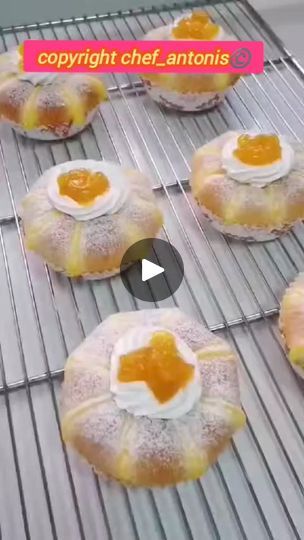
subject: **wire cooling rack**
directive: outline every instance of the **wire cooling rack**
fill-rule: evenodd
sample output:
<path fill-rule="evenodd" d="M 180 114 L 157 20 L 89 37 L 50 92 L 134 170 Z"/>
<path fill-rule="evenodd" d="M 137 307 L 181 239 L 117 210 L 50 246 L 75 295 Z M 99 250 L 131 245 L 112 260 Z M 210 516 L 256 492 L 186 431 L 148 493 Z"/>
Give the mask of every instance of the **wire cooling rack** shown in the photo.
<path fill-rule="evenodd" d="M 0 537 L 4 540 L 175 540 L 304 539 L 304 429 L 303 387 L 290 368 L 280 342 L 277 324 L 279 303 L 286 286 L 304 266 L 304 233 L 301 225 L 280 240 L 262 245 L 250 245 L 225 239 L 205 222 L 191 197 L 188 186 L 189 164 L 194 149 L 216 135 L 232 128 L 258 128 L 275 130 L 298 140 L 304 137 L 304 71 L 247 2 L 243 0 L 237 2 L 211 3 L 205 6 L 220 23 L 242 39 L 263 39 L 266 47 L 265 74 L 243 78 L 220 107 L 207 114 L 191 115 L 165 111 L 150 100 L 136 76 L 112 75 L 106 78 L 110 99 L 92 125 L 81 136 L 63 143 L 38 143 L 19 137 L 4 125 L 0 129 L 0 292 L 1 310 L 0 333 Z M 20 200 L 43 170 L 57 162 L 86 157 L 96 159 L 103 158 L 137 166 L 149 175 L 166 219 L 162 237 L 174 244 L 183 256 L 186 276 L 181 287 L 170 299 L 158 303 L 158 307 L 178 305 L 230 341 L 240 355 L 240 379 L 243 405 L 249 420 L 246 429 L 235 437 L 231 447 L 201 481 L 165 490 L 129 490 L 97 478 L 86 465 L 64 447 L 60 438 L 58 410 L 60 383 L 66 357 L 100 321 L 113 312 L 155 306 L 134 300 L 124 289 L 119 277 L 96 283 L 79 283 L 52 272 L 33 256 L 25 252 L 16 212 Z M 187 5 L 131 11 L 2 29 L 0 42 L 2 51 L 26 38 L 105 39 L 138 38 L 150 28 L 170 21 Z"/>

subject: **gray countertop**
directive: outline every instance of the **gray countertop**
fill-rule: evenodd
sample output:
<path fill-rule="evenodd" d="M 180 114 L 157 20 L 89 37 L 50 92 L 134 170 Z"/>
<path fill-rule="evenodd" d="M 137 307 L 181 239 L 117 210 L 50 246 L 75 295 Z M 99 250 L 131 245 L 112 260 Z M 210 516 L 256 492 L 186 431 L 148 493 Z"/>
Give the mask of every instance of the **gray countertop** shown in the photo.
<path fill-rule="evenodd" d="M 303 38 L 304 26 L 304 0 L 252 0 L 250 2 L 267 22 L 284 43 L 287 48 L 304 64 L 304 42 Z"/>

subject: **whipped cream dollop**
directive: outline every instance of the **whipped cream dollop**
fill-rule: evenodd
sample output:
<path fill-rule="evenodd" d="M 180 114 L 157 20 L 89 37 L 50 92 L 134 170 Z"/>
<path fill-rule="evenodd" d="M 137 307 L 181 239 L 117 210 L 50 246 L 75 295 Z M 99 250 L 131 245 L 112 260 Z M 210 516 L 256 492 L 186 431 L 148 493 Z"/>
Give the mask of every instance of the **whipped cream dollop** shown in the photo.
<path fill-rule="evenodd" d="M 105 215 L 109 215 L 117 213 L 124 204 L 129 194 L 129 184 L 124 169 L 119 165 L 115 163 L 105 161 L 85 160 L 76 160 L 59 164 L 49 169 L 43 174 L 42 178 L 46 182 L 49 201 L 58 210 L 73 217 L 79 221 L 84 221 L 96 218 Z M 109 189 L 103 194 L 98 196 L 88 205 L 82 205 L 77 202 L 68 196 L 61 194 L 58 182 L 58 178 L 63 174 L 73 171 L 84 170 L 94 173 L 101 173 L 106 176 L 109 183 Z"/>
<path fill-rule="evenodd" d="M 136 416 L 147 416 L 151 418 L 172 419 L 178 418 L 188 413 L 194 406 L 201 397 L 201 388 L 200 376 L 196 356 L 188 346 L 179 337 L 163 328 L 152 327 L 136 327 L 130 330 L 118 340 L 114 347 L 111 359 L 111 384 L 110 388 L 118 407 Z M 142 348 L 147 347 L 152 337 L 157 332 L 164 332 L 169 333 L 174 336 L 176 346 L 178 353 L 184 362 L 194 366 L 194 372 L 193 376 L 184 387 L 179 390 L 171 399 L 163 403 L 159 402 L 145 381 L 121 382 L 118 377 L 120 366 L 121 357 L 127 354 L 137 351 Z"/>
<path fill-rule="evenodd" d="M 186 20 L 191 18 L 192 14 L 192 12 L 188 12 L 190 13 L 185 13 L 182 15 L 176 18 L 170 26 L 169 24 L 169 40 L 175 40 L 177 39 L 174 34 L 173 32 L 174 30 L 179 24 L 182 20 Z M 225 41 L 227 37 L 227 35 L 224 29 L 219 25 L 218 26 L 218 32 L 212 39 L 207 41 Z M 194 39 L 189 39 L 185 38 L 184 40 L 195 41 Z M 200 39 L 199 41 L 205 41 L 201 39 Z"/>
<path fill-rule="evenodd" d="M 18 47 L 4 53 L 0 57 L 0 73 L 9 73 L 17 75 L 20 80 L 31 82 L 34 85 L 45 85 L 50 84 L 58 77 L 58 73 L 30 72 L 26 72 L 21 69 L 21 65 L 22 57 Z"/>
<path fill-rule="evenodd" d="M 251 165 L 244 163 L 237 158 L 234 153 L 238 146 L 238 137 L 244 133 L 236 133 L 236 134 L 224 144 L 222 151 L 222 165 L 229 177 L 241 183 L 255 185 L 253 186 L 263 187 L 287 175 L 293 167 L 295 157 L 293 148 L 282 135 L 278 135 L 281 148 L 281 159 L 275 161 L 269 164 L 263 165 Z M 247 133 L 253 137 L 260 133 Z"/>

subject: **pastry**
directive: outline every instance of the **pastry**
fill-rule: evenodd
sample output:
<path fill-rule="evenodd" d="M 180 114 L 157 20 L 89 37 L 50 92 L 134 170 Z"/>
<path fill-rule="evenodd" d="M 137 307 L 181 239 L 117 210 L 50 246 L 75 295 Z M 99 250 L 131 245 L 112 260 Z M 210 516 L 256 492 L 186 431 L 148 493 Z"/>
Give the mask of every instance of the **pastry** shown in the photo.
<path fill-rule="evenodd" d="M 153 99 L 166 107 L 184 111 L 201 111 L 209 109 L 220 103 L 230 89 L 240 78 L 238 74 L 230 73 L 221 74 L 217 73 L 210 74 L 206 73 L 149 73 L 140 75 L 148 92 Z M 198 10 L 184 14 L 172 23 L 149 31 L 144 37 L 145 40 L 167 40 L 232 41 L 236 38 L 228 34 L 223 28 L 212 21 L 207 13 L 201 10 Z"/>
<path fill-rule="evenodd" d="M 197 150 L 193 159 L 191 177 L 192 194 L 213 226 L 225 234 L 241 239 L 252 241 L 266 241 L 274 239 L 290 229 L 295 223 L 304 220 L 304 150 L 301 144 L 287 141 L 283 135 L 231 132 L 221 135 Z"/>
<path fill-rule="evenodd" d="M 114 314 L 106 319 L 72 354 L 66 363 L 62 395 L 62 411 L 61 422 L 63 439 L 91 464 L 97 473 L 113 478 L 126 485 L 147 487 L 171 485 L 199 478 L 217 458 L 236 431 L 245 424 L 245 416 L 240 405 L 236 358 L 228 344 L 176 308 L 168 308 Z"/>
<path fill-rule="evenodd" d="M 101 278 L 118 273 L 123 256 L 128 248 L 137 241 L 154 237 L 158 232 L 162 224 L 162 216 L 156 205 L 154 194 L 147 179 L 142 173 L 107 161 L 79 160 L 59 164 L 45 171 L 31 189 L 22 202 L 20 212 L 25 238 L 26 247 L 40 255 L 52 268 L 71 277 Z"/>
<path fill-rule="evenodd" d="M 282 335 L 288 351 L 288 355 L 291 365 L 298 375 L 304 379 L 304 295 L 304 275 L 302 272 L 286 291 L 282 301 L 280 313 L 279 324 Z"/>
<path fill-rule="evenodd" d="M 34 73 L 24 72 L 22 66 L 22 46 L 13 49 L 0 55 L 0 120 L 6 122 L 18 132 L 31 138 L 49 140 L 63 139 L 71 136 L 83 130 L 91 121 L 99 106 L 108 97 L 103 83 L 99 76 L 85 73 Z"/>

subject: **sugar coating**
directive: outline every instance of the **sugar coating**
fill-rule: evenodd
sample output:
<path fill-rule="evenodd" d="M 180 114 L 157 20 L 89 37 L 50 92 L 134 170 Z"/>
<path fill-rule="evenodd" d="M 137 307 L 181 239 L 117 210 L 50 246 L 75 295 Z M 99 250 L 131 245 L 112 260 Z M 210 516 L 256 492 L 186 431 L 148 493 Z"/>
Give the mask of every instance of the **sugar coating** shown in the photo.
<path fill-rule="evenodd" d="M 121 260 L 127 249 L 134 243 L 145 238 L 154 237 L 158 232 L 162 223 L 162 216 L 156 205 L 155 197 L 149 185 L 149 181 L 139 172 L 125 169 L 125 179 L 131 190 L 125 204 L 116 214 L 102 216 L 82 222 L 77 221 L 72 217 L 53 209 L 49 201 L 47 191 L 47 180 L 43 178 L 37 181 L 26 196 L 21 205 L 21 213 L 23 226 L 28 248 L 42 256 L 46 262 L 56 270 L 61 271 L 72 276 L 76 276 L 107 273 L 113 270 L 119 271 Z"/>
<path fill-rule="evenodd" d="M 124 455 L 128 455 L 127 464 L 144 478 L 148 475 L 149 482 L 153 484 L 159 470 L 171 474 L 173 481 L 185 480 L 187 476 L 188 456 L 193 456 L 201 462 L 204 455 L 219 448 L 224 441 L 232 436 L 236 428 L 229 415 L 229 407 L 239 410 L 240 402 L 237 371 L 236 356 L 225 341 L 215 336 L 199 323 L 176 308 L 119 313 L 112 315 L 96 328 L 92 333 L 72 354 L 67 362 L 62 393 L 63 408 L 62 425 L 69 426 L 68 442 L 79 448 L 94 448 L 94 459 L 101 452 L 103 462 L 105 451 L 107 458 L 106 473 L 121 479 L 120 473 L 115 470 L 115 465 Z M 173 332 L 187 344 L 196 354 L 213 353 L 213 358 L 200 361 L 199 366 L 203 391 L 201 399 L 186 416 L 172 420 L 152 419 L 145 417 L 135 417 L 118 408 L 112 396 L 106 398 L 106 402 L 101 404 L 91 402 L 92 398 L 107 396 L 110 389 L 109 377 L 111 356 L 115 343 L 126 332 L 139 325 L 161 327 Z M 76 407 L 78 412 L 74 414 Z"/>
<path fill-rule="evenodd" d="M 195 154 L 192 162 L 191 185 L 192 193 L 205 214 L 211 221 L 217 229 L 226 234 L 243 239 L 258 241 L 266 241 L 275 238 L 289 229 L 299 221 L 304 220 L 304 214 L 295 213 L 295 205 L 304 208 L 304 146 L 298 143 L 291 142 L 295 153 L 295 164 L 288 175 L 264 188 L 248 184 L 242 184 L 230 178 L 222 167 L 221 152 L 225 143 L 236 136 L 237 132 L 230 131 L 220 136 L 198 149 Z M 248 220 L 248 216 L 252 217 L 249 225 Z"/>

